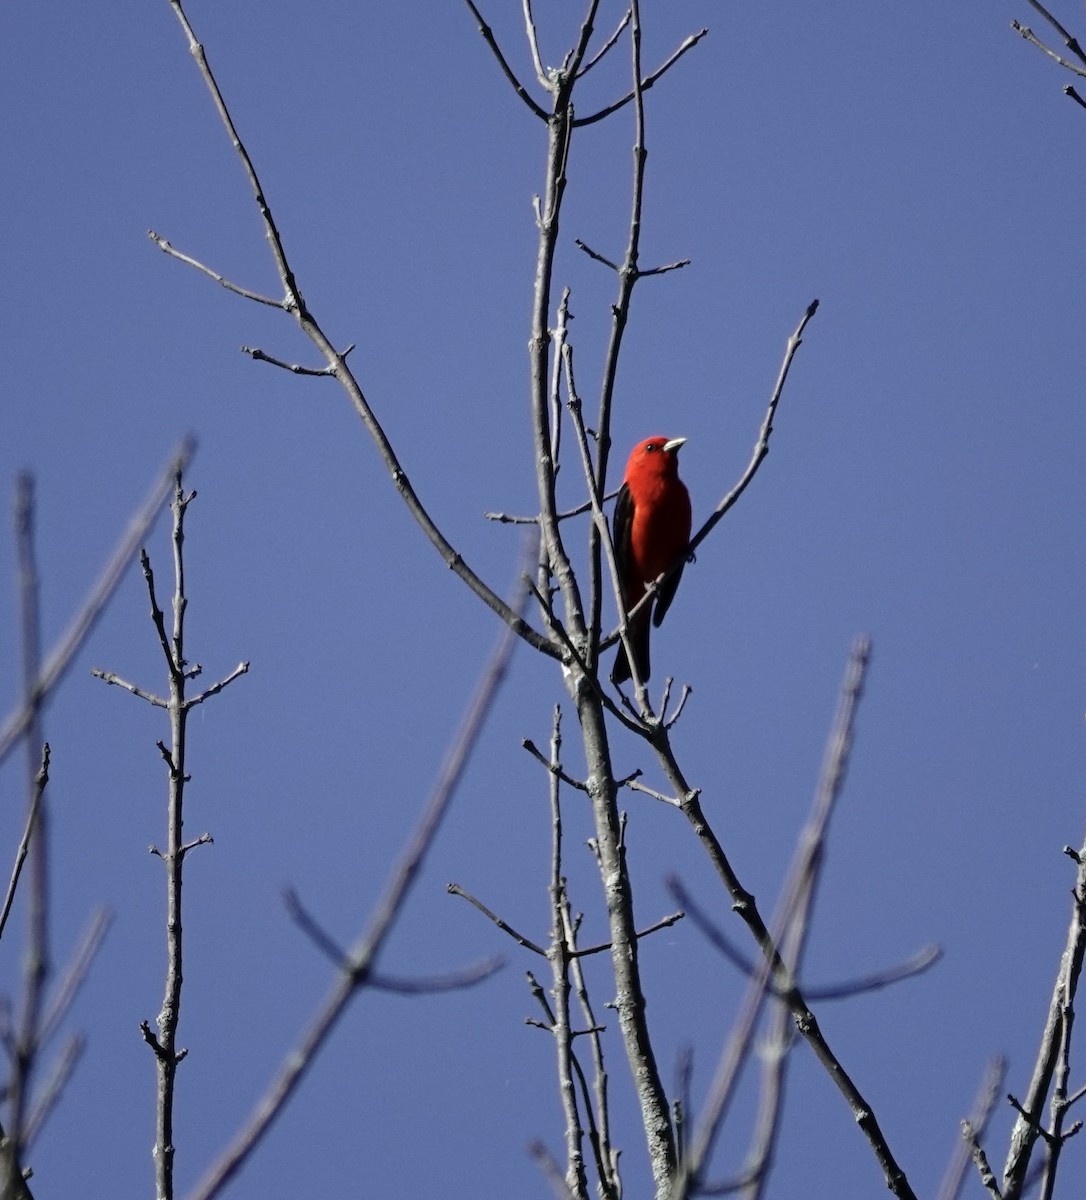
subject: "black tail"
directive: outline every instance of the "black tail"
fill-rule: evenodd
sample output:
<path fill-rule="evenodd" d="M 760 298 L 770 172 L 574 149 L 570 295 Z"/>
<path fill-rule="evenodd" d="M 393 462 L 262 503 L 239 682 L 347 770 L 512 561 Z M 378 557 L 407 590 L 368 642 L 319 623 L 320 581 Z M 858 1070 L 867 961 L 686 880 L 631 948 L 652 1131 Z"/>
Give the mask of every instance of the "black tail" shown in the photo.
<path fill-rule="evenodd" d="M 638 673 L 642 682 L 647 683 L 650 677 L 650 624 L 647 610 L 637 615 L 629 629 L 630 640 L 638 668 Z M 612 683 L 616 685 L 631 680 L 632 674 L 624 645 L 620 642 L 611 676 Z"/>

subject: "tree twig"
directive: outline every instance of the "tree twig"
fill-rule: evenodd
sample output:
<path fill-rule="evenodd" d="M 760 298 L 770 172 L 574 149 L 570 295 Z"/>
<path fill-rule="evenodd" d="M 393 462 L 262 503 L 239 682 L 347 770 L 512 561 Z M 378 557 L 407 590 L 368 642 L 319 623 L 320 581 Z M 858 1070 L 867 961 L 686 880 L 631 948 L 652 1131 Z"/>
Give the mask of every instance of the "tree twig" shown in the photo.
<path fill-rule="evenodd" d="M 13 896 L 23 859 L 29 860 L 26 947 L 24 954 L 21 1010 L 14 1039 L 12 1071 L 8 1086 L 9 1118 L 8 1132 L 13 1160 L 4 1166 L 8 1172 L 24 1160 L 31 1109 L 31 1093 L 42 1043 L 41 1026 L 45 989 L 51 971 L 49 905 L 49 813 L 46 798 L 50 752 L 42 734 L 43 698 L 37 689 L 41 669 L 40 596 L 36 541 L 36 497 L 33 477 L 23 472 L 17 479 L 15 506 L 15 535 L 19 577 L 19 597 L 23 669 L 23 703 L 29 717 L 26 729 L 27 821 L 8 894 Z"/>
<path fill-rule="evenodd" d="M 1007 1068 L 1007 1060 L 1002 1056 L 996 1056 L 988 1065 L 969 1118 L 962 1121 L 962 1135 L 948 1165 L 938 1195 L 938 1200 L 958 1200 L 971 1157 L 981 1167 L 982 1181 L 988 1186 L 984 1172 L 985 1167 L 992 1186 L 996 1183 L 980 1146 L 1002 1090 Z"/>
<path fill-rule="evenodd" d="M 515 92 L 535 116 L 543 120 L 548 120 L 548 114 L 531 96 L 511 68 L 498 44 L 491 28 L 485 21 L 472 0 L 465 1 L 476 22 L 480 32 L 503 72 Z M 546 82 L 546 77 L 539 63 L 540 82 Z"/>
<path fill-rule="evenodd" d="M 49 744 L 45 743 L 42 748 L 40 769 L 36 778 L 34 792 L 27 814 L 8 885 L 0 913 L 0 938 L 5 929 L 26 858 L 31 838 L 48 781 L 50 758 L 51 753 Z"/>
<path fill-rule="evenodd" d="M 1069 987 L 1073 993 L 1081 973 L 1086 946 L 1086 841 L 1079 851 L 1065 848 L 1077 864 L 1071 918 L 1030 1083 L 1012 1131 L 1008 1153 L 1003 1169 L 1002 1192 L 1005 1200 L 1019 1200 L 1024 1191 L 1031 1154 L 1040 1132 L 1042 1113 L 1059 1057 L 1064 1025 L 1064 1007 Z"/>
<path fill-rule="evenodd" d="M 708 28 L 704 28 L 687 37 L 684 41 L 661 66 L 647 76 L 640 78 L 638 86 L 617 101 L 585 117 L 576 119 L 576 126 L 589 125 L 605 119 L 636 100 L 637 92 L 643 93 L 651 89 L 658 80 L 690 50 L 708 34 Z"/>

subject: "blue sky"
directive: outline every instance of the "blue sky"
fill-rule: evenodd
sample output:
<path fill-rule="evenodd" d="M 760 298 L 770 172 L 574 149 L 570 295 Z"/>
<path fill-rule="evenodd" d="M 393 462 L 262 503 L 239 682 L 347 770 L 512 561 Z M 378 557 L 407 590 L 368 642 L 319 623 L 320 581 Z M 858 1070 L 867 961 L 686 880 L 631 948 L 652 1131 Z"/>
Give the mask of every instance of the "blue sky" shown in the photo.
<path fill-rule="evenodd" d="M 681 464 L 698 516 L 708 512 L 746 465 L 787 337 L 812 297 L 821 299 L 782 402 L 770 455 L 750 491 L 701 549 L 654 644 L 654 666 L 695 688 L 676 746 L 746 884 L 770 910 L 811 797 L 850 639 L 865 630 L 876 647 L 848 788 L 836 822 L 808 963 L 812 983 L 877 969 L 935 940 L 946 958 L 927 976 L 822 1011 L 826 1034 L 868 1095 L 917 1192 L 934 1192 L 989 1055 L 1010 1055 L 1009 1090 L 1024 1091 L 1066 927 L 1071 870 L 1060 849 L 1083 833 L 1083 565 L 1082 244 L 1086 114 L 1060 94 L 1061 72 L 1009 29 L 1012 16 L 1041 28 L 1021 3 L 727 6 L 677 0 L 643 6 L 649 65 L 705 24 L 711 35 L 649 94 L 644 263 L 692 258 L 689 269 L 640 284 L 617 389 L 616 458 L 650 432 L 688 437 Z M 297 379 L 238 353 L 243 343 L 307 364 L 314 355 L 285 316 L 238 299 L 153 248 L 148 227 L 245 287 L 278 290 L 255 208 L 166 1 L 71 7 L 48 0 L 2 12 L 4 384 L 0 481 L 27 466 L 37 473 L 45 639 L 58 636 L 172 446 L 190 430 L 200 438 L 189 521 L 190 647 L 211 678 L 248 658 L 252 672 L 193 719 L 188 829 L 216 840 L 190 859 L 177 1170 L 182 1193 L 221 1148 L 325 993 L 330 968 L 281 909 L 287 884 L 345 942 L 359 929 L 427 793 L 498 628 L 413 526 L 348 403 L 331 380 Z M 482 520 L 485 510 L 533 510 L 526 348 L 543 130 L 506 86 L 463 4 L 272 3 L 189 9 L 263 179 L 308 302 L 337 344 L 358 343 L 352 364 L 422 498 L 464 556 L 499 591 L 514 580 L 518 534 Z M 524 1148 L 533 1137 L 561 1147 L 549 1039 L 530 1027 L 525 959 L 444 886 L 455 879 L 537 941 L 547 935 L 548 836 L 545 780 L 519 741 L 547 742 L 552 706 L 566 697 L 555 665 L 524 650 L 382 965 L 397 974 L 441 972 L 502 951 L 508 968 L 479 990 L 424 998 L 361 996 L 292 1107 L 230 1195 L 548 1195 Z M 162 871 L 145 847 L 163 838 L 162 715 L 90 678 L 95 665 L 159 689 L 164 675 L 135 569 L 50 708 L 56 955 L 64 957 L 96 904 L 117 919 L 73 1017 L 90 1046 L 33 1159 L 41 1194 L 138 1195 L 151 1188 L 153 1068 L 137 1024 L 157 1014 L 162 986 Z M 572 239 L 617 257 L 625 240 L 631 154 L 629 115 L 584 130 L 573 149 L 558 278 L 570 286 L 581 390 L 595 397 L 614 282 Z M 643 958 L 666 1080 L 683 1045 L 695 1045 L 695 1091 L 705 1087 L 743 983 L 682 924 L 649 940 Z M 883 1182 L 844 1104 L 801 1047 L 773 1195 L 802 1195 L 821 1176 L 844 1198 L 873 1195 Z M 630 795 L 630 854 L 645 922 L 673 908 L 661 881 L 674 871 L 743 935 L 678 814 Z M 567 798 L 573 900 L 596 937 L 605 927 L 588 852 L 589 814 Z M 643 1155 L 616 1043 L 611 1066 L 630 1194 L 643 1194 Z M 3 710 L 16 701 L 19 673 L 10 567 L 0 597 Z M 537 3 L 546 59 L 560 60 L 581 7 Z M 517 5 L 483 6 L 522 75 L 531 75 Z M 0 844 L 15 845 L 23 784 L 15 761 L 4 770 Z M 624 88 L 625 56 L 586 85 L 586 107 Z M 743 1161 L 746 1117 L 721 1139 L 720 1173 Z M 636 741 L 616 737 L 618 767 L 655 770 Z M 18 944 L 0 956 L 4 990 L 18 987 Z M 162 521 L 148 547 L 164 577 L 169 553 Z M 1010 1109 L 993 1124 L 993 1158 L 1002 1162 Z M 9 522 L 2 523 L 0 562 L 13 563 Z M 580 496 L 571 464 L 562 496 Z"/>

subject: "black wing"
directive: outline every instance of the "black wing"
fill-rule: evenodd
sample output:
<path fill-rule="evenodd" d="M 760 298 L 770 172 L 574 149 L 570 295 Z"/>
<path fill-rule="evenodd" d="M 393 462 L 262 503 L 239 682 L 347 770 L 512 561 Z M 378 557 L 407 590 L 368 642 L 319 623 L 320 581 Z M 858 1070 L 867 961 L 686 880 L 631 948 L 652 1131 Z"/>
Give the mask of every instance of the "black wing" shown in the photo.
<path fill-rule="evenodd" d="M 620 588 L 627 609 L 641 597 L 640 587 L 636 589 L 637 594 L 632 597 L 626 583 L 631 567 L 631 544 L 633 517 L 633 502 L 629 488 L 623 483 L 617 498 L 612 529 L 616 563 Z M 647 612 L 643 612 L 632 623 L 629 633 L 642 682 L 647 681 L 649 674 L 649 625 Z M 624 647 L 620 641 L 611 675 L 612 680 L 616 685 L 631 679 L 631 671 Z"/>
<path fill-rule="evenodd" d="M 631 605 L 632 601 L 626 586 L 626 582 L 631 564 L 631 543 L 633 519 L 633 500 L 628 486 L 624 483 L 620 489 L 616 502 L 613 524 L 613 541 L 619 582 L 627 608 Z"/>

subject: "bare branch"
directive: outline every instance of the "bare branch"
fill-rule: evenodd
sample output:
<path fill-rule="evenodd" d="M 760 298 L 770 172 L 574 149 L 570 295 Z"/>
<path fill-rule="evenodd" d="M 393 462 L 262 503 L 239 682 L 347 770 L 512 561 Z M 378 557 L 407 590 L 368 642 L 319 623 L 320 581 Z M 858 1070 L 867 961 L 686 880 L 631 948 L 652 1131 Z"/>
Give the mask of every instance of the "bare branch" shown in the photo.
<path fill-rule="evenodd" d="M 688 553 L 693 554 L 715 526 L 738 500 L 754 477 L 769 451 L 769 443 L 773 428 L 773 422 L 794 357 L 802 342 L 802 337 L 807 325 L 816 313 L 819 303 L 817 299 L 811 302 L 793 334 L 789 337 L 784 356 L 751 459 L 739 481 L 721 501 L 709 518 L 691 540 Z M 677 563 L 673 569 L 682 564 Z"/>
<path fill-rule="evenodd" d="M 483 514 L 485 519 L 508 524 L 525 524 L 538 525 L 541 519 L 538 515 L 532 516 L 522 516 L 498 512 L 488 511 Z M 591 511 L 591 501 L 586 501 L 571 509 L 556 513 L 556 520 L 560 522 L 586 513 Z M 619 489 L 615 489 L 602 498 L 605 503 L 611 501 L 618 495 Z"/>
<path fill-rule="evenodd" d="M 313 368 L 290 363 L 268 354 L 259 348 L 242 345 L 241 352 L 248 355 L 255 361 L 262 361 L 296 375 L 315 377 L 335 377 L 336 369 L 334 363 L 321 368 Z"/>
<path fill-rule="evenodd" d="M 662 929 L 671 927 L 684 918 L 686 914 L 682 911 L 678 911 L 662 918 L 644 929 L 637 931 L 635 935 L 638 939 L 642 939 Z M 583 958 L 611 950 L 611 942 L 596 944 L 590 947 L 575 950 L 574 958 Z"/>
<path fill-rule="evenodd" d="M 588 116 L 576 119 L 573 125 L 580 126 L 592 124 L 604 119 L 623 108 L 634 100 L 638 91 L 643 92 L 650 90 L 655 83 L 690 50 L 708 34 L 708 28 L 704 28 L 687 38 L 660 67 L 640 81 L 640 87 L 633 90 L 619 100 Z"/>
<path fill-rule="evenodd" d="M 661 802 L 677 808 L 681 807 L 681 799 L 667 795 L 642 783 L 636 779 L 625 780 L 623 784 L 631 790 L 647 795 Z"/>
<path fill-rule="evenodd" d="M 35 484 L 32 476 L 23 473 L 17 480 L 15 504 L 15 532 L 23 670 L 23 704 L 29 715 L 26 733 L 27 821 L 8 894 L 13 896 L 24 857 L 29 859 L 26 944 L 24 953 L 21 1010 L 15 1035 L 12 1069 L 7 1091 L 10 1116 L 9 1136 L 15 1161 L 22 1161 L 26 1145 L 32 1088 L 41 1048 L 41 1019 L 46 985 L 50 974 L 49 867 L 49 811 L 46 799 L 50 752 L 41 730 L 43 699 L 36 687 L 41 674 L 40 579 L 37 565 Z"/>
<path fill-rule="evenodd" d="M 183 870 L 188 849 L 183 838 L 185 788 L 187 784 L 186 762 L 188 705 L 185 690 L 192 673 L 186 669 L 185 620 L 188 606 L 183 548 L 185 537 L 184 524 L 187 508 L 197 493 L 184 491 L 182 471 L 178 470 L 174 478 L 171 537 L 174 572 L 172 629 L 167 633 L 165 618 L 156 597 L 154 576 L 146 549 L 140 555 L 150 600 L 151 617 L 166 664 L 169 698 L 170 746 L 157 742 L 167 768 L 166 852 L 159 855 L 166 872 L 166 965 L 161 1008 L 156 1019 L 157 1036 L 151 1034 L 147 1021 L 140 1027 L 154 1052 L 157 1084 L 155 1141 L 152 1151 L 159 1200 L 172 1200 L 174 1193 L 174 1103 L 177 1067 L 186 1054 L 177 1044 L 181 1012 L 184 955 L 182 910 Z"/>
<path fill-rule="evenodd" d="M 476 22 L 480 32 L 513 89 L 534 115 L 544 121 L 548 120 L 548 114 L 531 96 L 521 83 L 505 58 L 495 38 L 491 28 L 486 22 L 472 0 L 465 1 Z M 540 81 L 546 84 L 547 80 L 540 63 Z"/>
<path fill-rule="evenodd" d="M 602 1200 L 620 1200 L 622 1189 L 618 1171 L 618 1155 L 612 1144 L 607 1075 L 602 1038 L 603 1029 L 594 1014 L 581 962 L 585 952 L 577 948 L 577 924 L 571 920 L 567 896 L 561 913 L 563 939 L 570 952 L 567 963 L 579 1004 L 587 1024 L 585 1035 L 589 1040 L 593 1066 L 593 1086 L 591 1091 L 576 1055 L 572 1055 L 572 1062 L 577 1072 L 582 1094 L 589 1139 L 596 1165 L 598 1189 Z M 555 788 L 555 811 L 557 815 L 557 792 Z"/>
<path fill-rule="evenodd" d="M 538 36 L 531 5 L 531 0 L 523 0 L 523 10 L 527 37 L 538 82 L 549 90 L 551 86 L 550 78 L 542 62 L 539 47 Z M 477 12 L 475 19 L 479 19 Z"/>
<path fill-rule="evenodd" d="M 221 693 L 228 685 L 249 671 L 251 664 L 247 661 L 242 661 L 224 678 L 196 696 L 186 700 L 186 706 L 190 709 Z"/>
<path fill-rule="evenodd" d="M 579 238 L 574 240 L 576 246 L 592 259 L 606 266 L 616 273 L 620 272 L 620 266 L 592 248 Z"/>
<path fill-rule="evenodd" d="M 1086 54 L 1075 37 L 1037 0 L 1026 0 L 1058 32 L 1067 48 L 1081 61 L 1086 65 Z"/>
<path fill-rule="evenodd" d="M 628 8 L 611 35 L 603 44 L 600 49 L 578 72 L 578 77 L 583 77 L 602 60 L 618 41 L 622 33 L 628 26 L 632 18 L 632 11 Z"/>
<path fill-rule="evenodd" d="M 369 985 L 376 989 L 404 995 L 426 995 L 443 992 L 463 990 L 485 981 L 503 969 L 506 961 L 500 956 L 493 956 L 473 965 L 448 972 L 410 978 L 374 972 L 369 976 Z"/>
<path fill-rule="evenodd" d="M 1070 922 L 1029 1087 L 1022 1104 L 1015 1103 L 1020 1115 L 1012 1130 L 1008 1154 L 1003 1168 L 1002 1189 L 1005 1200 L 1017 1200 L 1024 1193 L 1031 1154 L 1041 1130 L 1041 1116 L 1059 1059 L 1065 1023 L 1065 1006 L 1069 992 L 1073 994 L 1081 973 L 1086 947 L 1086 841 L 1082 847 L 1070 856 L 1078 862 Z"/>
<path fill-rule="evenodd" d="M 496 925 L 499 929 L 525 948 L 543 957 L 547 957 L 546 950 L 518 932 L 475 897 L 463 889 L 459 884 L 452 882 L 447 885 L 447 892 L 465 899 Z"/>
<path fill-rule="evenodd" d="M 288 311 L 299 312 L 304 310 L 304 303 L 285 254 L 282 240 L 253 163 L 236 128 L 212 74 L 203 47 L 198 41 L 179 0 L 170 0 L 172 8 L 187 38 L 189 49 L 208 88 L 220 118 L 242 163 L 268 235 L 269 244 L 281 279 L 285 287 L 285 299 L 276 307 L 284 307 Z"/>
<path fill-rule="evenodd" d="M 588 792 L 587 784 L 570 776 L 562 769 L 560 764 L 553 762 L 541 753 L 532 740 L 527 738 L 522 741 L 523 748 L 527 751 L 542 765 L 557 778 L 576 790 L 583 792 Z"/>
<path fill-rule="evenodd" d="M 50 752 L 49 744 L 45 743 L 42 748 L 41 757 L 41 766 L 35 782 L 35 788 L 29 808 L 0 914 L 0 938 L 2 936 L 8 920 L 38 814 L 49 776 Z"/>
<path fill-rule="evenodd" d="M 1035 46 L 1061 66 L 1082 77 L 1086 77 L 1086 70 L 1057 53 L 1044 43 L 1029 27 L 1021 25 L 1018 21 L 1012 20 L 1011 25 L 1023 38 Z"/>
<path fill-rule="evenodd" d="M 451 972 L 416 978 L 407 978 L 371 972 L 368 982 L 374 988 L 406 995 L 440 992 L 463 989 L 488 979 L 504 966 L 504 958 L 494 956 L 477 964 Z M 304 907 L 294 889 L 288 887 L 283 894 L 283 900 L 291 917 L 338 970 L 351 971 L 349 956 Z"/>
<path fill-rule="evenodd" d="M 845 999 L 881 989 L 925 972 L 942 959 L 943 953 L 940 946 L 928 945 L 903 962 L 847 980 L 825 985 L 804 985 L 803 994 L 809 1000 L 827 1001 Z M 708 916 L 678 878 L 670 877 L 667 882 L 669 890 L 707 940 L 730 962 L 749 978 L 756 973 L 756 964 L 736 946 Z M 780 999 L 788 993 L 771 983 L 770 990 Z"/>
<path fill-rule="evenodd" d="M 182 844 L 179 851 L 180 855 L 184 858 L 190 852 L 200 846 L 209 845 L 214 843 L 214 839 L 209 833 L 204 832 L 194 839 Z M 188 777 L 185 778 L 187 783 Z"/>
<path fill-rule="evenodd" d="M 642 269 L 640 273 L 643 278 L 661 275 L 685 268 L 691 264 L 692 259 L 681 259 L 673 262 L 656 266 Z"/>
<path fill-rule="evenodd" d="M 996 1183 L 980 1145 L 999 1098 L 1006 1074 L 1007 1060 L 1002 1056 L 997 1056 L 989 1063 L 975 1101 L 970 1119 L 962 1121 L 962 1136 L 952 1156 L 938 1194 L 938 1200 L 959 1200 L 970 1158 L 980 1167 L 982 1160 L 981 1179 L 990 1190 Z"/>
<path fill-rule="evenodd" d="M 98 668 L 92 668 L 91 675 L 111 686 L 116 686 L 130 693 L 156 707 L 168 708 L 168 700 L 149 692 L 125 680 L 114 673 L 104 671 Z"/>
<path fill-rule="evenodd" d="M 287 301 L 273 299 L 235 284 L 201 262 L 173 247 L 169 241 L 152 230 L 148 230 L 148 237 L 162 250 L 170 256 L 204 274 L 228 290 L 242 297 L 264 305 L 287 311 L 290 307 Z"/>
<path fill-rule="evenodd" d="M 539 1141 L 533 1141 L 529 1146 L 529 1153 L 546 1178 L 552 1189 L 557 1200 L 577 1200 L 575 1194 L 571 1192 L 563 1177 L 559 1166 L 543 1143 Z"/>
<path fill-rule="evenodd" d="M 550 1029 L 555 1045 L 557 1085 L 565 1124 L 566 1167 L 565 1181 L 570 1194 L 580 1200 L 588 1200 L 588 1185 L 583 1150 L 584 1128 L 577 1096 L 577 1082 L 580 1083 L 586 1111 L 591 1111 L 587 1085 L 574 1052 L 570 1008 L 571 984 L 571 958 L 575 945 L 575 923 L 571 918 L 563 861 L 563 830 L 559 776 L 552 769 L 548 792 L 551 814 L 551 877 L 548 891 L 551 905 L 552 929 L 548 957 L 551 969 L 551 992 L 552 1000 Z M 561 707 L 554 705 L 549 764 L 556 769 L 561 759 Z"/>
<path fill-rule="evenodd" d="M 282 899 L 290 917 L 337 969 L 345 970 L 348 962 L 347 952 L 339 945 L 304 907 L 296 891 L 292 887 L 283 890 Z"/>

